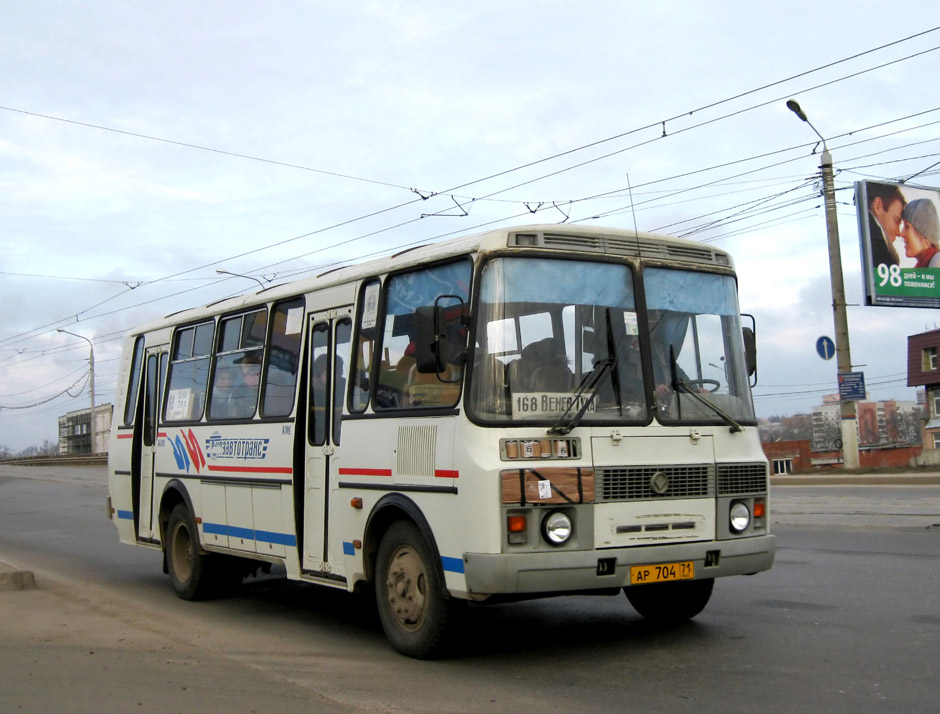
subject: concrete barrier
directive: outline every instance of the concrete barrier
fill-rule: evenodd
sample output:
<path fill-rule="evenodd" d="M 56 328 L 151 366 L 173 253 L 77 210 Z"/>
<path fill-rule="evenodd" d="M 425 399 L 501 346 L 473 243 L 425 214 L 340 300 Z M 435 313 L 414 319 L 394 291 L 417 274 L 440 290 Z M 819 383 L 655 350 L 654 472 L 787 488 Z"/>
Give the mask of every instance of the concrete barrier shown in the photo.
<path fill-rule="evenodd" d="M 33 571 L 21 570 L 17 569 L 7 564 L 0 562 L 0 592 L 18 591 L 36 589 L 36 583 Z"/>

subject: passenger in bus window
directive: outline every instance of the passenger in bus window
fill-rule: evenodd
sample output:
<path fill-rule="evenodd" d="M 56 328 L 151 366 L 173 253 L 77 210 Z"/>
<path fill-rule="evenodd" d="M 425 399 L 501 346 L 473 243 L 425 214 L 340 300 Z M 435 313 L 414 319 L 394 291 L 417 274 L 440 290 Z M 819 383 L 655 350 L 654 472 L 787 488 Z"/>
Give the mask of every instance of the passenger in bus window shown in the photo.
<path fill-rule="evenodd" d="M 620 373 L 621 388 L 625 396 L 625 401 L 635 403 L 644 401 L 643 393 L 644 389 L 642 365 L 638 338 L 634 337 L 628 343 L 626 353 L 622 359 L 622 367 Z"/>
<path fill-rule="evenodd" d="M 463 347 L 465 336 L 460 330 L 450 329 L 446 335 L 446 339 L 440 342 L 444 364 L 442 372 L 420 372 L 416 361 L 409 369 L 409 377 L 403 393 L 403 406 L 452 406 L 459 398 L 462 373 Z"/>
<path fill-rule="evenodd" d="M 293 354 L 283 349 L 272 347 L 265 377 L 265 389 L 262 410 L 262 416 L 286 416 L 290 414 L 293 407 L 297 373 L 297 361 Z"/>
<path fill-rule="evenodd" d="M 254 350 L 235 360 L 239 368 L 241 380 L 241 384 L 233 389 L 234 398 L 234 418 L 248 418 L 254 415 L 257 403 L 260 379 L 261 363 L 261 350 Z"/>
<path fill-rule="evenodd" d="M 376 404 L 382 407 L 391 408 L 403 406 L 403 400 L 402 395 L 410 380 L 411 370 L 416 362 L 415 355 L 415 345 L 413 341 L 406 346 L 403 354 L 394 365 L 383 363 L 380 373 L 378 386 L 376 392 Z"/>
<path fill-rule="evenodd" d="M 315 357 L 312 370 L 310 391 L 309 418 L 311 425 L 311 437 L 313 445 L 322 445 L 326 438 L 326 410 L 329 376 L 329 355 L 325 351 Z"/>
<path fill-rule="evenodd" d="M 346 373 L 343 359 L 338 354 L 335 358 L 334 371 L 332 428 L 334 444 L 340 444 L 340 439 L 343 401 L 346 385 Z"/>
<path fill-rule="evenodd" d="M 235 409 L 234 401 L 235 397 L 234 391 L 237 381 L 235 373 L 239 370 L 233 365 L 223 365 L 221 358 L 216 367 L 209 410 L 209 418 L 230 418 L 234 415 Z"/>

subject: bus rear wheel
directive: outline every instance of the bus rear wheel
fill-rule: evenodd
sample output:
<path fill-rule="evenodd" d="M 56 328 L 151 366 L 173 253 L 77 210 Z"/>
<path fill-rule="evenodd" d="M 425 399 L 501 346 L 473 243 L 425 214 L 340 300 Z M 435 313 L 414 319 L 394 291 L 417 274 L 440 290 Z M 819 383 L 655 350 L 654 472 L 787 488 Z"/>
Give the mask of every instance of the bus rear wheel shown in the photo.
<path fill-rule="evenodd" d="M 698 615 L 707 605 L 713 589 L 714 579 L 703 579 L 674 582 L 658 583 L 626 587 L 624 591 L 627 598 L 636 611 L 645 618 L 658 624 L 668 625 L 681 623 Z"/>
<path fill-rule="evenodd" d="M 173 588 L 181 599 L 198 600 L 213 595 L 210 562 L 211 556 L 201 553 L 198 544 L 198 534 L 192 514 L 184 504 L 178 504 L 172 510 L 168 520 L 165 550 L 168 571 Z"/>
<path fill-rule="evenodd" d="M 405 655 L 417 658 L 428 658 L 439 655 L 445 643 L 445 637 L 451 616 L 450 602 L 446 596 L 442 573 L 433 559 L 431 548 L 413 523 L 399 520 L 391 526 L 380 542 L 376 561 L 375 591 L 378 614 L 387 638 L 395 649 Z"/>

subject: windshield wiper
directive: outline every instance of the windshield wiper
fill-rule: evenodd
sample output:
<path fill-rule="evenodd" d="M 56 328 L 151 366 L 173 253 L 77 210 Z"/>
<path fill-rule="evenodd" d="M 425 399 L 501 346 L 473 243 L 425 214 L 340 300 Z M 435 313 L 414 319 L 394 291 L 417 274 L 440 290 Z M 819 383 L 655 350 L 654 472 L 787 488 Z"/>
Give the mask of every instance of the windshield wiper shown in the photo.
<path fill-rule="evenodd" d="M 569 414 L 576 404 L 582 401 L 583 394 L 593 388 L 607 372 L 617 364 L 617 358 L 610 358 L 596 362 L 591 372 L 587 374 L 574 394 L 566 411 L 561 415 L 559 423 L 549 429 L 547 434 L 558 435 L 565 435 L 574 429 L 583 417 L 596 395 L 592 394 L 590 398 L 583 401 L 577 411 L 569 417 Z"/>
<path fill-rule="evenodd" d="M 675 392 L 681 391 L 688 394 L 711 410 L 721 418 L 729 426 L 732 433 L 743 431 L 742 425 L 710 400 L 705 397 L 687 383 L 679 378 L 678 373 L 678 369 L 673 349 L 670 345 L 670 359 L 672 375 L 672 386 Z"/>
<path fill-rule="evenodd" d="M 607 372 L 612 370 L 611 375 L 619 413 L 623 413 L 621 389 L 619 374 L 619 370 L 613 369 L 618 363 L 618 348 L 614 338 L 611 317 L 611 310 L 608 306 L 605 311 L 606 317 L 606 336 L 609 358 L 597 361 L 592 370 L 582 381 L 574 395 L 570 404 L 560 419 L 560 423 L 549 429 L 548 433 L 554 435 L 563 435 L 567 434 L 578 425 L 592 402 L 596 397 L 596 393 L 582 403 L 577 412 L 566 422 L 565 420 L 572 408 L 579 402 L 586 391 L 594 388 Z"/>

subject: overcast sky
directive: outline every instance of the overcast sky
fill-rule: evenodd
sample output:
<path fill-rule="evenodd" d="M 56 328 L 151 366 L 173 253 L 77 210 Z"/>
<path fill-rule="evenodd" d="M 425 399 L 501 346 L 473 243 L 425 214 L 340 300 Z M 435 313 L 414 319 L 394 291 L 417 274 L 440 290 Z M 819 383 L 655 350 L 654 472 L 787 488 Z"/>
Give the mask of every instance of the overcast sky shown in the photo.
<path fill-rule="evenodd" d="M 757 315 L 760 384 L 754 398 L 760 416 L 807 411 L 836 387 L 836 366 L 815 354 L 816 338 L 833 334 L 826 236 L 813 131 L 785 108 L 786 98 L 795 97 L 827 141 L 834 159 L 852 354 L 875 399 L 914 399 L 906 384 L 906 336 L 940 325 L 937 311 L 864 307 L 853 182 L 906 179 L 925 188 L 940 186 L 940 13 L 935 2 L 668 2 L 238 2 L 33 1 L 7 4 L 0 32 L 0 209 L 4 224 L 0 265 L 0 443 L 15 450 L 57 438 L 57 416 L 87 406 L 87 342 L 55 332 L 60 327 L 94 340 L 99 404 L 114 397 L 121 334 L 140 322 L 257 287 L 251 280 L 219 277 L 216 267 L 277 282 L 413 244 L 498 226 L 572 221 L 660 232 L 708 241 L 733 253 L 739 273 L 742 310 Z"/>

